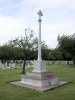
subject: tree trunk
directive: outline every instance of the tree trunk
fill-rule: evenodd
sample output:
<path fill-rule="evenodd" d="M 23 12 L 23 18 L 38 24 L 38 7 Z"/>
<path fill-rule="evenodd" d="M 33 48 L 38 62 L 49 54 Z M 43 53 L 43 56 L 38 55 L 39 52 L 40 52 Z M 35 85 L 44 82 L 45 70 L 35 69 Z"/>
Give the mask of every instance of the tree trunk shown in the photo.
<path fill-rule="evenodd" d="M 75 68 L 75 57 L 73 57 L 73 65 Z"/>
<path fill-rule="evenodd" d="M 26 59 L 24 59 L 23 66 L 22 74 L 25 74 L 26 73 L 25 68 L 26 63 Z"/>

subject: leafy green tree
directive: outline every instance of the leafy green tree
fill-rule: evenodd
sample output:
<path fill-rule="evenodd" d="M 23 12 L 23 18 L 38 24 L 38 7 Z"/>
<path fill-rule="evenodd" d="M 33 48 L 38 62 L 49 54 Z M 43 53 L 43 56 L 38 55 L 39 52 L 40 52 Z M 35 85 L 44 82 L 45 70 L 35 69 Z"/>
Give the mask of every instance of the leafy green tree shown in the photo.
<path fill-rule="evenodd" d="M 25 30 L 25 36 L 24 37 L 20 37 L 16 38 L 15 39 L 10 41 L 10 44 L 15 45 L 13 46 L 17 47 L 22 51 L 24 63 L 23 64 L 23 70 L 22 72 L 24 75 L 25 71 L 26 60 L 28 60 L 30 56 L 28 55 L 31 55 L 31 51 L 35 50 L 37 45 L 36 44 L 36 38 L 33 37 L 32 30 L 30 32 L 27 30 Z"/>
<path fill-rule="evenodd" d="M 2 62 L 7 62 L 8 67 L 9 65 L 9 60 L 12 60 L 14 56 L 14 48 L 13 47 L 8 45 L 9 44 L 4 44 L 4 45 L 0 47 L 0 58 Z"/>
<path fill-rule="evenodd" d="M 67 54 L 68 54 L 72 57 L 74 66 L 75 66 L 75 34 L 71 35 L 64 35 L 60 36 L 59 34 L 58 39 L 58 46 L 61 50 Z"/>

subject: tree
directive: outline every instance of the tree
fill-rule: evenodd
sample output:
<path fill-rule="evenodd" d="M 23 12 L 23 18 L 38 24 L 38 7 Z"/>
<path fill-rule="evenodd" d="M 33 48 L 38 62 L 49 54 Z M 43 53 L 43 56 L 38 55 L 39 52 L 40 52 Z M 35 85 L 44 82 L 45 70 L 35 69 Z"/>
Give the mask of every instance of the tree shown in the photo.
<path fill-rule="evenodd" d="M 37 41 L 36 43 L 36 38 L 33 37 L 32 30 L 28 29 L 25 29 L 25 36 L 23 37 L 18 37 L 13 40 L 10 41 L 10 45 L 11 44 L 18 48 L 22 51 L 23 55 L 23 60 L 24 60 L 22 73 L 23 73 L 24 75 L 25 71 L 26 60 L 29 60 L 29 55 L 31 55 L 31 51 L 35 50 L 35 49 L 37 45 L 36 46 Z"/>
<path fill-rule="evenodd" d="M 58 47 L 63 51 L 71 56 L 73 60 L 74 68 L 75 66 L 75 34 L 71 35 L 64 35 L 60 36 L 59 34 L 58 39 Z"/>
<path fill-rule="evenodd" d="M 9 60 L 13 60 L 14 55 L 14 51 L 15 52 L 13 47 L 6 43 L 5 45 L 4 43 L 4 45 L 0 47 L 0 58 L 2 62 L 7 62 L 8 67 L 9 65 Z"/>

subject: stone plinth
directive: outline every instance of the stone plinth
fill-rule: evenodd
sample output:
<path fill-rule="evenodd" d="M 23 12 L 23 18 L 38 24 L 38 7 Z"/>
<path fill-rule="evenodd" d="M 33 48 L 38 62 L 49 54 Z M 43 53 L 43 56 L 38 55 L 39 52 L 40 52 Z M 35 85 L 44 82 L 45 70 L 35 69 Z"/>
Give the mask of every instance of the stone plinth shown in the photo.
<path fill-rule="evenodd" d="M 21 83 L 30 85 L 40 87 L 45 87 L 55 85 L 57 85 L 59 82 L 58 78 L 52 73 L 47 71 L 46 69 L 46 65 L 45 61 L 40 61 L 36 60 L 38 61 L 34 61 L 34 65 L 32 73 L 26 73 L 26 74 L 21 76 Z"/>
<path fill-rule="evenodd" d="M 20 86 L 29 88 L 35 90 L 42 91 L 46 91 L 46 90 L 54 88 L 65 84 L 69 82 L 63 81 L 59 81 L 57 77 L 55 76 L 56 75 L 51 72 L 49 72 L 46 70 L 46 66 L 43 60 L 39 65 L 39 62 L 37 61 L 35 62 L 34 63 L 34 67 L 32 72 L 30 73 L 26 73 L 25 75 L 21 75 L 21 81 L 11 82 L 12 84 L 19 85 Z"/>
<path fill-rule="evenodd" d="M 32 73 L 28 73 L 25 75 L 20 76 L 23 77 L 21 79 L 21 83 L 34 86 L 39 87 L 44 87 L 53 86 L 59 84 L 59 80 L 58 79 L 53 73 L 47 72 L 43 72 L 39 73 L 41 72 L 35 72 L 37 73 L 33 72 Z"/>
<path fill-rule="evenodd" d="M 31 71 L 36 73 L 37 71 L 38 73 L 41 72 L 47 72 L 46 67 L 46 62 L 44 61 L 39 60 L 41 61 L 36 60 L 38 61 L 35 60 L 34 63 L 33 67 L 33 71 Z"/>

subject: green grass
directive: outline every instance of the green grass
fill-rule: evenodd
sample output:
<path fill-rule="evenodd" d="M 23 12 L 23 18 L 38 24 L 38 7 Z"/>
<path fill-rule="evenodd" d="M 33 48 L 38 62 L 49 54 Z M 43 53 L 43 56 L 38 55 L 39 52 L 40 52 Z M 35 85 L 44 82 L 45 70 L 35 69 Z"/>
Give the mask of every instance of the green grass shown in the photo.
<path fill-rule="evenodd" d="M 40 92 L 29 90 L 31 89 L 24 88 L 10 84 L 9 81 L 11 81 L 20 80 L 21 70 L 22 69 L 12 69 L 0 70 L 0 100 L 67 100 L 65 99 L 70 100 L 75 100 L 75 68 L 70 66 L 64 65 L 48 65 L 47 68 L 49 71 L 53 72 L 58 76 L 60 80 L 65 80 L 71 82 L 73 82 L 66 85 L 56 88 L 55 89 L 46 91 L 47 92 L 39 93 Z M 31 71 L 33 69 L 27 69 L 27 71 Z"/>

